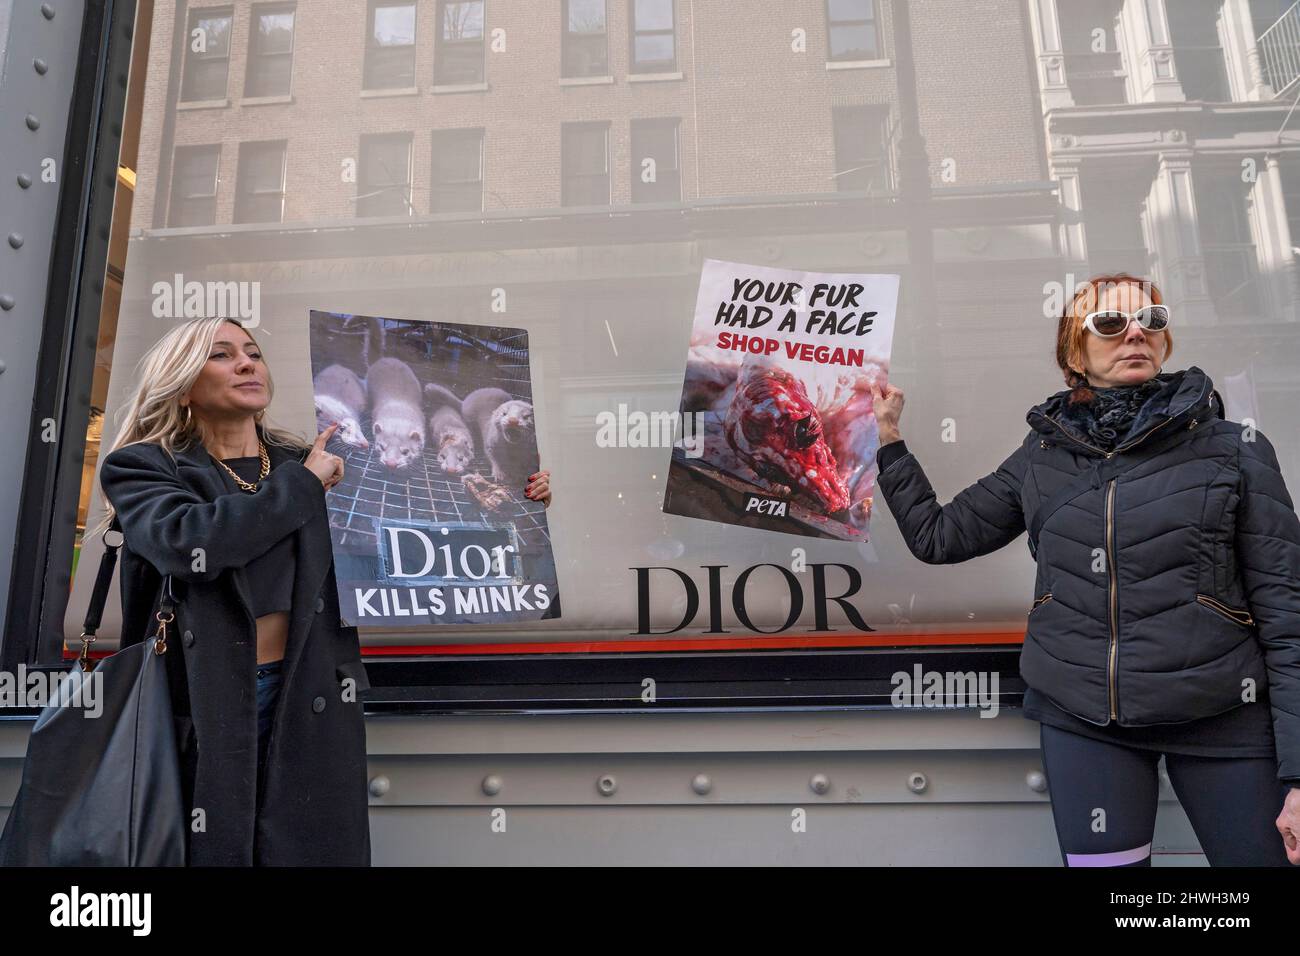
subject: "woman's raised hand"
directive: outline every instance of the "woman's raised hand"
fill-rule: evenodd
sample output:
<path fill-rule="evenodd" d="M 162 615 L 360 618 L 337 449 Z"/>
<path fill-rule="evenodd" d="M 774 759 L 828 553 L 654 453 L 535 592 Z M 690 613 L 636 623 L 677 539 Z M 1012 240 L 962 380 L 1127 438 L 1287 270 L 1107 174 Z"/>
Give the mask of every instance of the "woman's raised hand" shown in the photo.
<path fill-rule="evenodd" d="M 548 508 L 551 501 L 551 492 L 549 486 L 550 470 L 542 470 L 529 476 L 529 481 L 525 488 L 525 496 L 531 499 L 541 501 Z"/>
<path fill-rule="evenodd" d="M 879 382 L 873 381 L 871 387 L 873 398 L 874 411 L 879 431 L 879 440 L 882 445 L 900 439 L 899 422 L 904 402 L 904 394 L 900 388 L 885 383 L 883 389 Z"/>
<path fill-rule="evenodd" d="M 334 422 L 318 435 L 303 463 L 322 483 L 327 492 L 342 479 L 344 471 L 343 461 L 340 457 L 327 452 L 324 447 L 338 428 L 339 423 Z"/>

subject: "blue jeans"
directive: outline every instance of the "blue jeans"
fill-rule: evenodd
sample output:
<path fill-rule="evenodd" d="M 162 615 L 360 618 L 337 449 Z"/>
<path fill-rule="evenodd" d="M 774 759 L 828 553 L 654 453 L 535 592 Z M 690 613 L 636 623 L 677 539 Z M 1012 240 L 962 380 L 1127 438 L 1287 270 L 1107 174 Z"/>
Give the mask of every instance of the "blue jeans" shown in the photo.
<path fill-rule="evenodd" d="M 282 660 L 257 665 L 256 674 L 256 690 L 258 733 L 258 791 L 262 791 L 262 783 L 267 744 L 269 740 L 273 717 L 282 682 Z"/>

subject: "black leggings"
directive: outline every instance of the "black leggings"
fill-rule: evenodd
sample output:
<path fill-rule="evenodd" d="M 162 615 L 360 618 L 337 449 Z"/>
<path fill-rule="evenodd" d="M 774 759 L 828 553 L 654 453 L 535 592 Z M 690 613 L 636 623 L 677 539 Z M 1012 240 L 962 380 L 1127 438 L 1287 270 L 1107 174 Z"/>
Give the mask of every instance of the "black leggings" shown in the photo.
<path fill-rule="evenodd" d="M 1131 748 L 1089 738 L 1047 725 L 1040 725 L 1040 741 L 1058 841 L 1065 866 L 1149 866 L 1157 806 L 1159 752 Z M 1169 779 L 1211 866 L 1289 866 L 1282 837 L 1274 823 L 1281 810 L 1289 786 L 1276 779 L 1276 759 L 1263 757 L 1226 758 L 1193 756 L 1169 753 L 1165 755 Z"/>

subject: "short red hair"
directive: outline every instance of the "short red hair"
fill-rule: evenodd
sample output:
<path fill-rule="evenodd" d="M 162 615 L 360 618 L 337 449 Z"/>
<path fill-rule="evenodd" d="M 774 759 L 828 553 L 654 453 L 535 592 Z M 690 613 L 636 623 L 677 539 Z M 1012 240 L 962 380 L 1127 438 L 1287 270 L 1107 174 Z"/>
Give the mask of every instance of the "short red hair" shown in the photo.
<path fill-rule="evenodd" d="M 1163 304 L 1162 294 L 1153 281 L 1124 273 L 1096 275 L 1078 286 L 1064 309 L 1058 324 L 1056 350 L 1056 360 L 1062 371 L 1066 384 L 1075 390 L 1069 401 L 1090 401 L 1094 395 L 1087 385 L 1084 373 L 1084 336 L 1088 334 L 1083 323 L 1089 313 L 1097 310 L 1097 305 L 1108 288 L 1122 284 L 1136 285 L 1148 296 L 1153 304 Z M 1167 327 L 1164 331 L 1165 350 L 1161 366 L 1174 349 L 1171 331 Z"/>

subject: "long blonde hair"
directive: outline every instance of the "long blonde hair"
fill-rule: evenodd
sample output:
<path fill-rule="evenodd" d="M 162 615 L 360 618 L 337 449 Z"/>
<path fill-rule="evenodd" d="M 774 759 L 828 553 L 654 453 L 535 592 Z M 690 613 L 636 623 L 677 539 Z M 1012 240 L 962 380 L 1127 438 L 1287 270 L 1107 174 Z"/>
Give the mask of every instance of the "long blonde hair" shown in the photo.
<path fill-rule="evenodd" d="M 226 322 L 241 327 L 257 347 L 256 339 L 236 318 L 215 317 L 190 320 L 179 324 L 170 330 L 146 352 L 136 367 L 136 387 L 130 398 L 116 416 L 119 426 L 115 439 L 107 449 L 101 448 L 101 459 L 113 451 L 130 444 L 143 442 L 157 444 L 170 455 L 195 443 L 205 444 L 210 435 L 201 419 L 182 407 L 179 400 L 191 390 L 207 361 L 218 331 Z M 301 436 L 270 423 L 265 409 L 253 414 L 266 442 L 300 451 L 310 445 Z M 116 510 L 104 495 L 105 516 L 92 533 L 101 533 L 111 525 Z M 266 383 L 269 400 L 274 394 L 273 381 L 268 366 Z"/>

